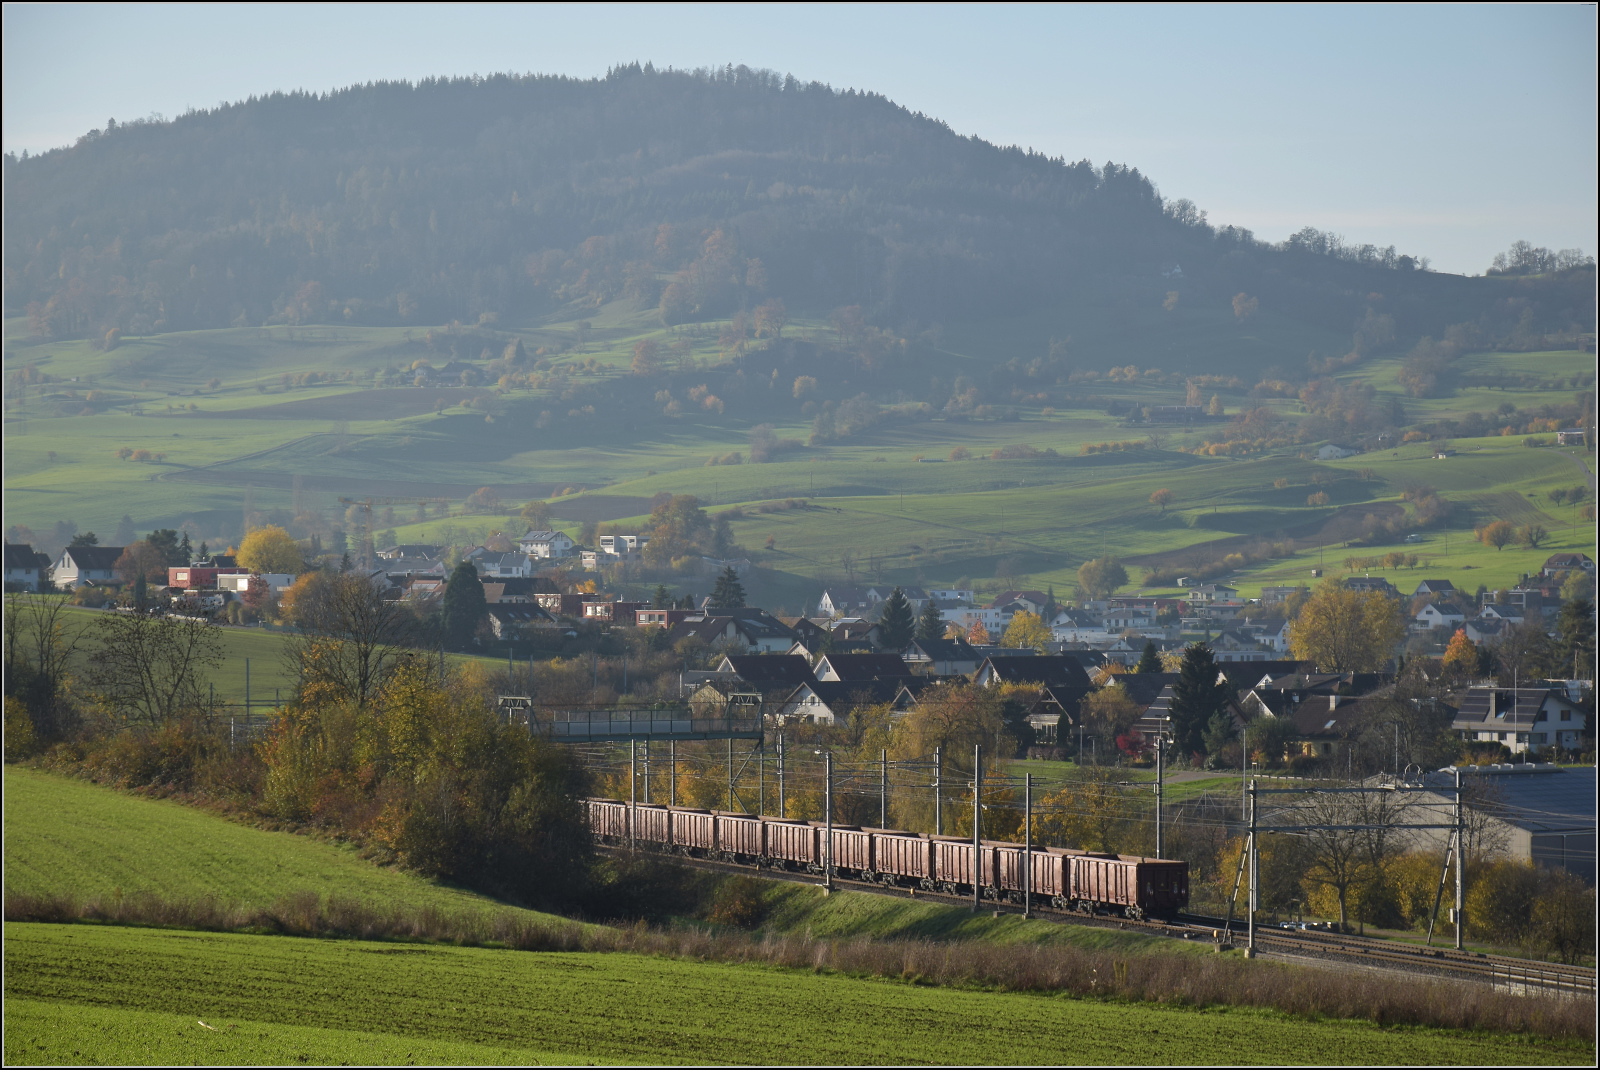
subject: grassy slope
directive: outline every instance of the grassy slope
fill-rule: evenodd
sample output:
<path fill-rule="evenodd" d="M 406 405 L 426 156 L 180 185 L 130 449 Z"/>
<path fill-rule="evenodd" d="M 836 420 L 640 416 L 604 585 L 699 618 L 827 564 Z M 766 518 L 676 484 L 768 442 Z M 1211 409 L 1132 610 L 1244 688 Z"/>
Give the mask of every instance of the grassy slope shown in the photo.
<path fill-rule="evenodd" d="M 296 835 L 253 829 L 173 802 L 143 799 L 88 783 L 9 765 L 4 771 L 6 891 L 88 898 L 145 892 L 171 898 L 211 896 L 245 906 L 268 906 L 285 894 L 310 890 L 387 907 L 432 907 L 451 913 L 512 909 L 475 894 L 443 886 L 367 862 L 348 849 Z"/>
<path fill-rule="evenodd" d="M 602 441 L 576 443 L 540 433 L 512 415 L 493 425 L 461 409 L 376 420 L 363 392 L 373 370 L 432 355 L 398 329 L 327 327 L 296 329 L 207 331 L 131 340 L 112 353 L 96 353 L 83 342 L 26 344 L 24 325 L 11 321 L 6 370 L 30 363 L 64 382 L 37 389 L 5 428 L 7 517 L 42 530 L 59 517 L 73 518 L 82 529 L 109 530 L 125 511 L 142 527 L 238 515 L 247 498 L 259 509 L 289 505 L 288 483 L 296 473 L 380 480 L 604 486 L 600 493 L 647 497 L 663 489 L 723 503 L 812 495 L 843 511 L 754 516 L 735 525 L 736 536 L 765 565 L 810 582 L 839 575 L 839 549 L 850 546 L 889 582 L 947 581 L 992 576 L 1002 562 L 1032 585 L 1069 585 L 1079 562 L 1104 550 L 1125 556 L 1173 550 L 1229 534 L 1270 536 L 1327 514 L 1305 504 L 1313 471 L 1372 467 L 1380 478 L 1330 487 L 1335 506 L 1397 499 L 1405 484 L 1419 478 L 1469 499 L 1451 532 L 1451 558 L 1477 518 L 1508 498 L 1582 481 L 1579 467 L 1549 450 L 1519 452 L 1494 464 L 1458 464 L 1460 478 L 1427 461 L 1423 446 L 1322 467 L 1287 455 L 1250 460 L 1201 459 L 1172 451 L 1198 434 L 1174 432 L 1162 452 L 1079 458 L 1081 443 L 1142 436 L 1096 409 L 1022 410 L 1020 423 L 926 423 L 883 428 L 862 440 L 792 453 L 776 464 L 706 467 L 707 456 L 745 449 L 743 426 L 771 418 L 782 435 L 804 438 L 807 428 L 786 398 L 774 410 L 717 420 L 686 414 L 608 430 Z M 1219 368 L 1256 346 L 1272 350 L 1288 327 L 1265 316 L 1240 326 L 1197 309 L 1136 324 L 1139 352 L 1118 350 L 1109 340 L 1081 340 L 1085 364 L 1156 363 L 1187 346 Z M 1559 380 L 1593 370 L 1587 354 L 1476 354 L 1460 362 L 1468 374 L 1497 371 L 1555 377 L 1531 386 L 1492 390 L 1468 383 L 1448 398 L 1404 400 L 1413 419 L 1572 399 Z M 555 357 L 557 364 L 593 363 L 579 383 L 624 373 L 634 339 L 665 331 L 636 314 L 602 309 L 584 349 Z M 1017 355 L 1044 320 L 950 333 L 943 359 L 981 374 L 991 360 Z M 1021 442 L 1062 453 L 1064 460 L 918 464 L 915 456 L 942 457 L 959 445 L 977 454 Z M 401 539 L 477 535 L 508 525 L 502 517 L 468 517 L 395 527 Z M 1171 403 L 1175 387 L 1099 380 L 1074 390 L 1145 403 Z M 89 376 L 115 403 L 97 417 L 55 416 L 66 388 L 87 392 Z M 1481 579 L 1497 587 L 1543 559 L 1545 551 L 1496 554 Z M 1394 393 L 1398 359 L 1372 361 L 1342 374 Z M 1246 588 L 1305 574 L 1305 557 L 1238 576 Z M 227 463 L 221 484 L 155 479 L 187 466 Z M 284 386 L 283 374 L 351 372 L 335 386 Z M 163 465 L 115 460 L 120 445 L 165 451 Z M 1576 509 L 1547 507 L 1548 527 L 1574 539 Z M 574 335 L 569 324 L 522 332 L 529 346 Z M 556 402 L 520 390 L 502 400 L 514 412 Z M 1152 489 L 1175 489 L 1177 506 L 1164 516 L 1146 503 Z M 166 414 L 166 406 L 191 404 L 228 419 Z M 305 492 L 313 506 L 337 513 L 334 491 Z M 694 339 L 698 359 L 716 358 L 714 333 Z M 1260 401 L 1222 390 L 1229 411 Z M 1299 406 L 1279 398 L 1266 403 L 1291 414 Z M 1502 453 L 1519 439 L 1496 440 L 1488 452 Z M 826 333 L 819 323 L 801 322 L 793 330 Z M 771 534 L 777 551 L 760 550 Z"/>
<path fill-rule="evenodd" d="M 540 1057 L 635 1063 L 996 1063 L 1257 1062 L 1267 1064 L 1581 1062 L 1592 1055 L 1582 1046 L 1416 1030 L 1386 1030 L 1366 1023 L 1307 1022 L 1265 1012 L 1196 1013 L 1192 1010 L 920 987 L 758 967 L 664 960 L 631 955 L 555 954 L 92 927 L 6 925 L 7 1062 L 282 1062 L 282 1051 L 300 1046 L 295 1061 L 403 1061 L 431 1052 L 453 1061 L 527 1062 Z"/>

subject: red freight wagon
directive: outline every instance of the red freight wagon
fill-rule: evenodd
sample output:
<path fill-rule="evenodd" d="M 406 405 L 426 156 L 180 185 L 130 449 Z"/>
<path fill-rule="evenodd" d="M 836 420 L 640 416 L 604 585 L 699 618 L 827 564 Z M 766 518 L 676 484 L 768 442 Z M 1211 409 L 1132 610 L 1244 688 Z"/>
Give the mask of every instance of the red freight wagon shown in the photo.
<path fill-rule="evenodd" d="M 879 830 L 872 833 L 875 869 L 883 883 L 931 883 L 933 872 L 932 841 L 923 836 Z"/>
<path fill-rule="evenodd" d="M 700 810 L 674 809 L 672 820 L 672 844 L 690 852 L 713 852 L 716 848 L 716 836 L 715 817 L 710 811 Z"/>
<path fill-rule="evenodd" d="M 1092 909 L 1098 907 L 1123 908 L 1136 905 L 1136 887 L 1133 882 L 1135 867 L 1121 861 L 1118 856 L 1100 853 L 1087 853 L 1073 859 L 1071 889 L 1071 897 L 1084 907 Z"/>
<path fill-rule="evenodd" d="M 628 825 L 627 804 L 599 799 L 589 799 L 588 803 L 589 825 L 591 834 L 598 838 L 613 840 L 625 840 L 628 835 Z"/>
<path fill-rule="evenodd" d="M 1063 900 L 1067 897 L 1070 879 L 1070 856 L 1075 853 L 1056 848 L 1034 847 L 1030 857 L 1032 894 L 1046 901 Z M 1024 894 L 1023 860 L 1026 853 L 1020 844 L 986 844 L 984 848 L 986 856 L 993 850 L 998 877 L 999 887 L 1013 899 L 1020 902 Z"/>
<path fill-rule="evenodd" d="M 975 880 L 976 851 L 971 840 L 954 837 L 933 837 L 933 847 L 935 871 L 934 881 L 950 894 L 959 894 L 962 886 L 969 890 L 973 887 Z M 981 884 L 992 886 L 994 882 L 992 872 L 981 874 Z M 991 851 L 989 855 L 991 862 L 993 856 Z"/>
<path fill-rule="evenodd" d="M 790 868 L 798 866 L 812 867 L 819 863 L 818 829 L 805 821 L 762 820 L 765 827 L 767 854 L 771 859 Z"/>
<path fill-rule="evenodd" d="M 872 872 L 872 835 L 856 826 L 843 826 L 835 824 L 832 828 L 833 835 L 831 865 L 838 871 L 866 874 Z M 822 837 L 826 838 L 828 833 L 826 825 L 818 825 Z"/>
<path fill-rule="evenodd" d="M 764 856 L 761 822 L 754 817 L 723 812 L 716 812 L 718 847 L 723 856 L 732 861 L 736 856 L 753 859 Z"/>
<path fill-rule="evenodd" d="M 642 804 L 637 806 L 634 816 L 634 835 L 638 841 L 665 845 L 670 842 L 669 835 L 670 812 L 666 807 L 652 804 Z"/>

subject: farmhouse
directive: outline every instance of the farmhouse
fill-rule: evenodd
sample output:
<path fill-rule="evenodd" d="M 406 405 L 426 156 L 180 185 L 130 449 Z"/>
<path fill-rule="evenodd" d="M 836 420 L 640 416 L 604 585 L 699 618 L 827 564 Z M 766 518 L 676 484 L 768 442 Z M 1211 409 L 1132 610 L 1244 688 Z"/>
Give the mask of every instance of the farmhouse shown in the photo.
<path fill-rule="evenodd" d="M 6 543 L 4 547 L 4 582 L 7 591 L 21 590 L 36 592 L 39 588 L 40 574 L 39 563 L 31 545 Z"/>
<path fill-rule="evenodd" d="M 517 540 L 518 550 L 532 558 L 541 559 L 559 559 L 568 556 L 576 545 L 574 541 L 563 532 L 547 529 L 528 531 Z"/>
<path fill-rule="evenodd" d="M 1563 690 L 1541 687 L 1512 688 L 1478 686 L 1469 688 L 1451 728 L 1464 740 L 1501 742 L 1513 753 L 1526 753 L 1556 746 L 1571 748 L 1577 746 L 1585 725 L 1585 712 Z"/>

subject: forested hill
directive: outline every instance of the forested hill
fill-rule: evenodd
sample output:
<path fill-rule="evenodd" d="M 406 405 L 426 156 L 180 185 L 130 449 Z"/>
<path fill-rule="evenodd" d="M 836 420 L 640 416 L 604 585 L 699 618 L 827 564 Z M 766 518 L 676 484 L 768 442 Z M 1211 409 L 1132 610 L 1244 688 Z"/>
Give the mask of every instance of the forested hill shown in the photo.
<path fill-rule="evenodd" d="M 5 162 L 5 314 L 31 314 L 38 334 L 62 338 L 269 323 L 434 324 L 493 315 L 506 324 L 622 299 L 671 323 L 718 317 L 778 296 L 793 313 L 859 305 L 868 320 L 897 330 L 1014 314 L 1071 302 L 1104 321 L 1176 301 L 1217 305 L 1247 294 L 1241 317 L 1257 307 L 1366 347 L 1404 344 L 1467 321 L 1489 337 L 1593 331 L 1592 266 L 1532 277 L 1475 279 L 1437 274 L 1392 249 L 1350 248 L 1308 229 L 1281 246 L 1259 243 L 1245 230 L 1212 226 L 1190 202 L 1164 200 L 1150 180 L 1129 165 L 1072 163 L 966 137 L 880 97 L 741 68 L 687 74 L 629 66 L 596 80 L 510 76 L 364 85 L 324 95 L 278 94 L 177 118 L 110 124 L 68 148 Z"/>

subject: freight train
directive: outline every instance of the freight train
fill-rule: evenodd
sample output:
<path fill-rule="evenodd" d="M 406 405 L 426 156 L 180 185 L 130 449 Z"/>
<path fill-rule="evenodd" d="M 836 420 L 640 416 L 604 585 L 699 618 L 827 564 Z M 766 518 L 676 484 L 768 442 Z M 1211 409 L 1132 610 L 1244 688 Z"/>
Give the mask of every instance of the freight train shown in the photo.
<path fill-rule="evenodd" d="M 1118 914 L 1131 919 L 1172 918 L 1189 903 L 1188 862 L 1046 847 L 1026 852 L 1021 844 L 947 836 L 929 836 L 904 831 L 834 824 L 832 828 L 831 868 L 833 876 L 893 887 L 971 896 L 976 884 L 981 895 L 995 901 L 1022 902 L 1028 866 L 1034 902 L 1081 913 Z M 690 808 L 591 799 L 586 802 L 589 827 L 597 842 L 618 846 L 635 845 L 700 858 L 822 875 L 828 856 L 828 826 L 823 823 Z"/>

